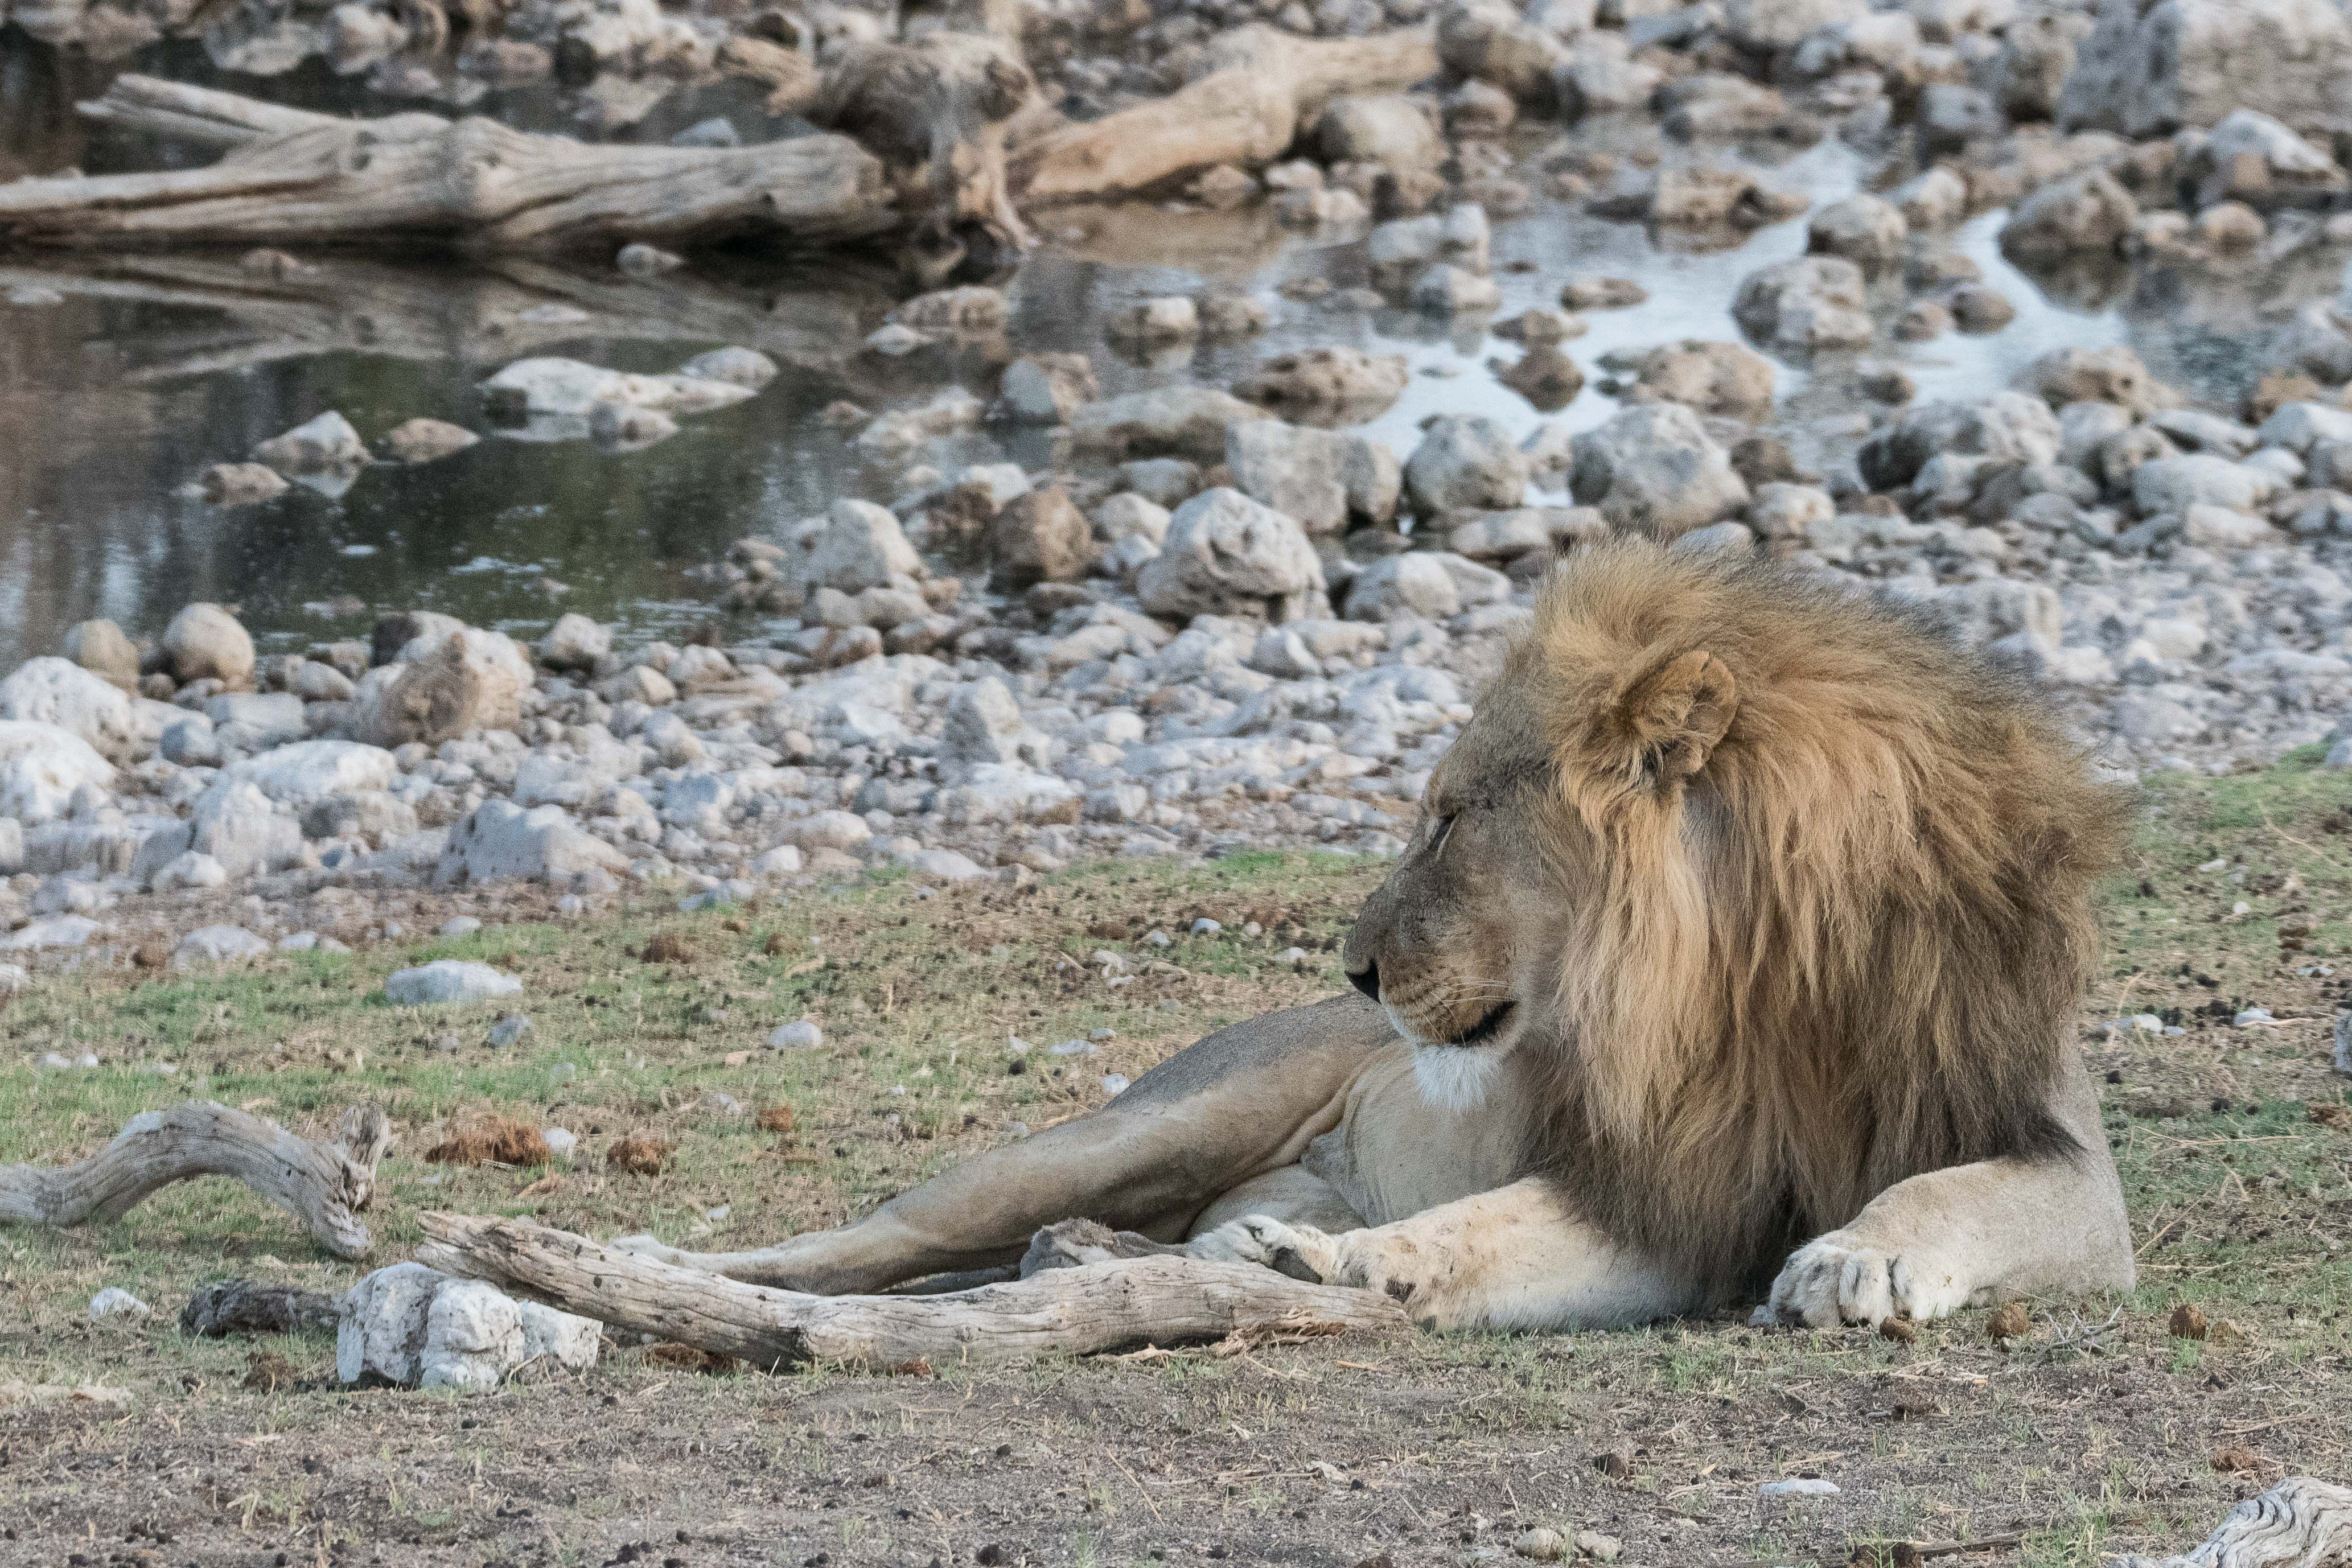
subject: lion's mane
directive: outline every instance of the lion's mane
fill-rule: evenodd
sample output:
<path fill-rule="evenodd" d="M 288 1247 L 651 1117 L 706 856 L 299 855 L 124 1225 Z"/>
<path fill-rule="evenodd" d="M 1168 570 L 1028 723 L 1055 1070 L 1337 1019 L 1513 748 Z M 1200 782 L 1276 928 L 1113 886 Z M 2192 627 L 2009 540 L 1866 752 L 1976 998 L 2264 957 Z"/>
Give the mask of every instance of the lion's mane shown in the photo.
<path fill-rule="evenodd" d="M 2098 940 L 2092 894 L 2126 841 L 2131 794 L 2101 779 L 2029 689 L 1962 650 L 1928 617 L 1761 563 L 1634 542 L 1590 549 L 1553 576 L 1500 675 L 1529 696 L 1558 780 L 1528 835 L 1567 874 L 1599 880 L 1559 978 L 1559 1028 L 1535 1068 L 1528 1167 L 1553 1175 L 1606 1232 L 1690 1270 L 1721 1294 L 1756 1288 L 1796 1240 L 1844 1223 L 1873 1196 L 1907 1176 L 1973 1161 L 2071 1155 L 2076 1147 L 2051 1104 Z M 1628 700 L 1696 650 L 1713 655 L 1736 685 L 1736 709 L 1720 740 L 1685 782 L 1654 751 Z"/>

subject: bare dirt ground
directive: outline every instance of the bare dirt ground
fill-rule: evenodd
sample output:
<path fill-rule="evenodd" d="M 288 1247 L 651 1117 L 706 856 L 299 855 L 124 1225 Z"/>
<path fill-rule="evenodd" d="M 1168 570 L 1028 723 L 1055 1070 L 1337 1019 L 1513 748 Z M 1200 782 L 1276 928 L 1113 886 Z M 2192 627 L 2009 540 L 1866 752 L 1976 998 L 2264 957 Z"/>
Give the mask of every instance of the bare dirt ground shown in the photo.
<path fill-rule="evenodd" d="M 2352 925 L 2352 781 L 2302 757 L 2265 774 L 2158 784 L 2136 860 L 2106 901 L 2112 950 L 2082 1022 L 2141 1240 L 2141 1287 L 2120 1301 L 2033 1303 L 2025 1334 L 1996 1342 L 1981 1312 L 1919 1328 L 1916 1337 L 1748 1329 L 1736 1315 L 1615 1333 L 1198 1347 L 977 1373 L 943 1365 L 926 1376 L 702 1368 L 672 1347 L 612 1343 L 593 1374 L 468 1398 L 332 1387 L 331 1340 L 196 1341 L 172 1325 L 193 1286 L 232 1274 L 340 1290 L 362 1270 L 317 1255 L 281 1215 L 220 1181 L 171 1188 L 110 1228 L 0 1232 L 0 1379 L 123 1389 L 129 1404 L 0 1407 L 0 1562 L 49 1564 L 1085 1564 L 1174 1560 L 1414 1565 L 1501 1555 L 1530 1527 L 1599 1532 L 1643 1565 L 1908 1561 L 1904 1547 L 1973 1543 L 1943 1561 L 2077 1564 L 2199 1540 L 2231 1502 L 2292 1472 L 2342 1477 L 2352 1280 L 2352 1111 L 2328 1055 Z M 55 1161 L 89 1153 L 134 1111 L 202 1094 L 314 1128 L 360 1097 L 384 1103 L 401 1132 L 374 1212 L 377 1264 L 405 1256 L 423 1207 L 527 1215 L 599 1237 L 644 1228 L 697 1246 L 738 1246 L 849 1217 L 951 1159 L 1103 1103 L 1105 1074 L 1132 1075 L 1214 1026 L 1331 990 L 1338 937 L 1380 867 L 1337 857 L 1245 855 L 1204 867 L 1093 866 L 1024 889 L 874 883 L 772 908 L 680 917 L 663 905 L 593 925 L 503 925 L 461 938 L 274 959 L 252 970 L 47 975 L 1 1011 L 0 1159 Z M 495 1010 L 429 1016 L 384 1006 L 381 976 L 420 956 L 488 957 L 523 978 L 532 1033 L 504 1050 L 484 1041 Z M 486 1110 L 578 1134 L 572 1161 L 527 1169 L 425 1163 L 450 1124 Z M 608 1169 L 606 1151 L 630 1133 L 674 1145 L 656 1176 Z M 88 1298 L 108 1284 L 132 1290 L 153 1315 L 89 1322 Z M 825 1030 L 818 1051 L 768 1051 L 768 1030 L 806 1014 Z M 1759 1483 L 1810 1476 L 1833 1482 L 1834 1496 L 1759 1498 Z M 48 1051 L 100 1056 L 98 1069 L 38 1070 Z M 2169 1332 L 2183 1301 L 2207 1319 L 2202 1341 Z M 1055 1057 L 1048 1048 L 1105 1028 L 1095 1054 Z"/>

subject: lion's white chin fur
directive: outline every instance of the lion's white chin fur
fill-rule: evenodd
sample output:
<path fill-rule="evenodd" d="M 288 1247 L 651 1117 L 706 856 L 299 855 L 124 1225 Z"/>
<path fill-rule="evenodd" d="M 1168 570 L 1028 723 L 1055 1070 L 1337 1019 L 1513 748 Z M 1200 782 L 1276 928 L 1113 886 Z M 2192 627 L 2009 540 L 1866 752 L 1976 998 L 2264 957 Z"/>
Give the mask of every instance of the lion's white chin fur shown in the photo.
<path fill-rule="evenodd" d="M 1417 1087 L 1424 1102 L 1433 1109 L 1458 1113 L 1475 1110 L 1484 1103 L 1499 1072 L 1503 1052 L 1491 1048 L 1415 1044 L 1412 1065 Z"/>

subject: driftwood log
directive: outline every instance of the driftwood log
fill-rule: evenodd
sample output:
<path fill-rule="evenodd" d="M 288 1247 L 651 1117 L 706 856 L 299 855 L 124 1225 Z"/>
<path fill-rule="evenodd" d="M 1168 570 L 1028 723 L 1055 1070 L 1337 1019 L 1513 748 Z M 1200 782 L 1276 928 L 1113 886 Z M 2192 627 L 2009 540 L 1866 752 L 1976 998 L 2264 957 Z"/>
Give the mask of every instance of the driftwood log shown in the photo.
<path fill-rule="evenodd" d="M 20 180 L 0 187 L 0 236 L 21 244 L 82 246 L 370 243 L 436 245 L 469 251 L 555 252 L 641 242 L 675 246 L 750 235 L 788 247 L 819 248 L 892 230 L 901 223 L 881 161 L 846 137 L 824 133 L 736 149 L 596 145 L 515 131 L 479 116 L 451 121 L 419 112 L 355 122 L 140 75 L 123 75 L 84 114 L 101 121 L 229 150 L 218 163 L 186 171 Z"/>
<path fill-rule="evenodd" d="M 488 255 L 604 251 L 635 241 L 677 248 L 745 237 L 782 249 L 821 250 L 882 236 L 900 237 L 929 283 L 961 268 L 992 269 L 1031 241 L 1019 205 L 1120 197 L 1168 185 L 1221 163 L 1258 167 L 1281 156 L 1338 93 L 1402 89 L 1434 73 L 1438 51 L 1426 28 L 1339 40 L 1307 39 L 1253 26 L 1217 43 L 1209 73 L 1164 99 L 1076 125 L 1042 112 L 1018 47 L 993 33 L 937 31 L 905 41 L 852 43 L 818 68 L 799 53 L 749 37 L 730 42 L 722 68 L 770 86 L 770 108 L 800 113 L 832 131 L 736 149 L 602 145 L 416 111 L 357 121 L 131 73 L 79 111 L 94 121 L 222 152 L 217 163 L 184 171 L 28 178 L 0 186 L 0 244 L 121 250 L 202 246 L 414 245 Z"/>
<path fill-rule="evenodd" d="M 2239 1503 L 2204 1543 L 2185 1554 L 2158 1560 L 2137 1556 L 2124 1556 L 2118 1568 L 2340 1568 L 2352 1562 L 2352 1490 L 2304 1477 L 2289 1478 L 2260 1496 Z"/>
<path fill-rule="evenodd" d="M 78 1164 L 61 1167 L 0 1166 L 0 1220 L 63 1228 L 115 1220 L 163 1186 L 212 1174 L 235 1177 L 299 1219 L 320 1247 L 344 1260 L 364 1257 L 373 1240 L 359 1215 L 373 1197 L 376 1165 L 392 1143 L 389 1123 L 380 1107 L 366 1103 L 347 1112 L 334 1138 L 314 1143 L 264 1119 L 210 1102 L 189 1102 L 173 1108 L 135 1115 L 105 1148 Z"/>
<path fill-rule="evenodd" d="M 1161 187 L 1225 162 L 1253 168 L 1280 157 L 1336 95 L 1401 90 L 1433 74 L 1438 67 L 1433 36 L 1415 29 L 1334 41 L 1300 38 L 1261 25 L 1227 35 L 1213 48 L 1216 68 L 1169 97 L 1092 121 L 1068 125 L 1014 148 L 1011 156 L 1013 188 L 1021 200 L 1033 204 L 1119 196 Z"/>
<path fill-rule="evenodd" d="M 1030 1278 L 944 1295 L 824 1297 L 758 1286 L 607 1247 L 529 1221 L 428 1213 L 419 1220 L 427 1239 L 417 1259 L 442 1271 L 479 1279 L 572 1312 L 768 1367 L 840 1362 L 886 1368 L 921 1363 L 943 1366 L 1223 1339 L 1232 1335 L 1408 1333 L 1412 1323 L 1398 1304 L 1379 1293 L 1297 1281 L 1263 1268 L 1163 1257 L 1053 1270 Z"/>

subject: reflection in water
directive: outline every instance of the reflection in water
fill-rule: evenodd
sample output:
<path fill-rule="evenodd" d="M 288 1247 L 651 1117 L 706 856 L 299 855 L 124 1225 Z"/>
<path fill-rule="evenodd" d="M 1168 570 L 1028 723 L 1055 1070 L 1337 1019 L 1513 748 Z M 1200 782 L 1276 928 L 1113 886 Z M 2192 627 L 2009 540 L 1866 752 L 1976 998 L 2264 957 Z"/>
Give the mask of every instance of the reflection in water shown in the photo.
<path fill-rule="evenodd" d="M 1618 407 L 1598 389 L 1600 361 L 1683 338 L 1738 339 L 1728 308 L 1741 278 L 1804 248 L 1802 220 L 1762 229 L 1732 250 L 1663 247 L 1641 229 L 1541 200 L 1528 216 L 1496 225 L 1492 251 L 1505 315 L 1554 303 L 1570 274 L 1629 276 L 1649 290 L 1644 305 L 1589 316 L 1590 332 L 1562 346 L 1592 380 L 1562 411 L 1541 416 L 1486 368 L 1521 352 L 1474 322 L 1442 324 L 1389 306 L 1366 310 L 1349 291 L 1368 281 L 1361 237 L 1287 235 L 1263 208 L 1231 214 L 1176 214 L 1152 204 L 1048 214 L 1045 246 L 1012 281 L 1013 325 L 1005 340 L 888 360 L 862 347 L 901 287 L 885 270 L 849 260 L 792 269 L 753 256 L 699 258 L 690 270 L 640 283 L 604 267 L 515 261 L 473 267 L 331 258 L 289 277 L 247 272 L 234 255 L 0 257 L 0 294 L 64 301 L 0 309 L 0 667 L 55 647 L 72 621 L 100 613 L 150 636 L 188 599 L 237 602 L 267 647 L 361 632 L 376 612 L 427 606 L 526 633 L 569 609 L 649 635 L 707 619 L 708 594 L 686 575 L 744 533 L 772 533 L 845 494 L 889 500 L 897 476 L 859 460 L 852 435 L 819 417 L 838 398 L 877 410 L 921 403 L 952 382 L 986 399 L 1011 352 L 1064 349 L 1090 354 L 1108 394 L 1187 379 L 1229 386 L 1268 354 L 1334 343 L 1405 355 L 1414 372 L 1402 399 L 1366 427 L 1404 455 L 1432 414 L 1486 413 L 1522 435 L 1549 417 L 1585 429 Z M 217 511 L 184 493 L 201 471 L 329 408 L 341 411 L 369 440 L 416 414 L 488 430 L 472 386 L 493 369 L 530 353 L 561 353 L 627 370 L 668 371 L 700 349 L 730 342 L 762 349 L 785 372 L 755 400 L 686 422 L 682 434 L 634 454 L 493 438 L 433 465 L 373 468 L 334 501 L 300 488 L 257 508 Z M 1999 256 L 2000 214 L 1984 214 L 1951 238 L 2019 310 L 2002 333 L 1886 346 L 1929 397 L 1980 397 L 2051 348 L 2129 343 L 2162 378 L 2226 405 L 2251 379 L 2284 313 L 2336 287 L 2341 256 L 2317 247 L 2228 276 L 2150 267 L 2029 280 Z M 68 106 L 102 89 L 109 70 L 0 33 L 0 173 L 163 165 L 163 149 L 85 139 Z M 1263 337 L 1132 359 L 1105 345 L 1104 322 L 1137 298 L 1209 287 L 1248 288 L 1273 306 L 1276 325 Z M 392 106 L 314 61 L 266 83 L 220 73 L 185 42 L 147 49 L 122 65 L 325 109 L 382 112 Z M 1780 367 L 1783 421 L 1846 426 L 1843 438 L 1800 443 L 1809 456 L 1832 455 L 1853 438 L 1854 356 Z M 1864 154 L 1833 140 L 1759 166 L 1771 183 L 1825 204 L 1880 180 Z M 958 438 L 924 455 L 940 464 L 1009 456 L 1034 470 L 1053 462 L 1051 444 L 1033 431 L 1001 447 L 985 434 Z M 571 129 L 562 91 L 545 86 L 478 106 L 532 128 Z M 633 134 L 656 139 L 728 101 L 714 89 L 677 94 Z M 1599 122 L 1577 130 L 1579 143 L 1605 148 L 1647 132 Z M 1289 299 L 1283 286 L 1311 277 L 1331 285 L 1320 301 Z M 1898 284 L 1880 285 L 1874 308 L 1890 322 L 1905 303 Z M 1735 152 L 1668 147 L 1669 161 L 1735 161 Z M 346 596 L 365 611 L 318 612 Z"/>

